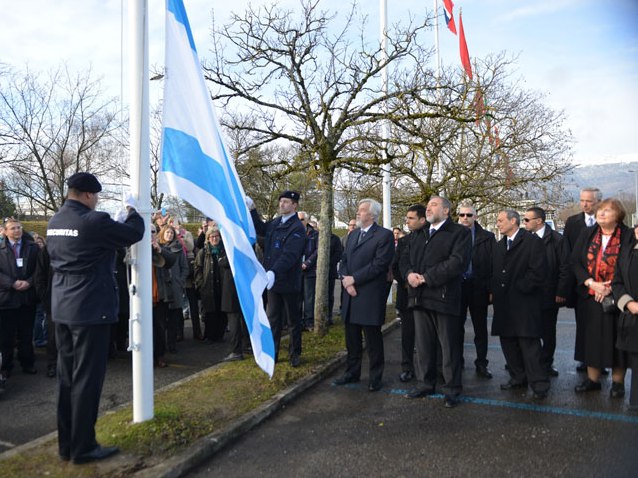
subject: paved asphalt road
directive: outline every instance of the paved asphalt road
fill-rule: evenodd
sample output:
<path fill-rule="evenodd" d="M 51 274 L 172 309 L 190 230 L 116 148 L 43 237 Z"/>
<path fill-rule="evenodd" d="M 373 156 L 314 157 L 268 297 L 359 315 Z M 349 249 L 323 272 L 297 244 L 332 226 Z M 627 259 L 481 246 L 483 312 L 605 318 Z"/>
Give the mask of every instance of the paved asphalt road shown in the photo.
<path fill-rule="evenodd" d="M 420 476 L 453 477 L 467 476 L 478 477 L 522 476 L 529 477 L 563 476 L 568 477 L 638 477 L 638 415 L 626 411 L 628 396 L 623 400 L 610 400 L 608 394 L 610 378 L 605 379 L 603 391 L 576 397 L 573 388 L 582 377 L 576 373 L 572 358 L 574 329 L 573 310 L 563 310 L 559 316 L 558 347 L 556 363 L 561 375 L 553 380 L 549 398 L 539 403 L 531 399 L 531 392 L 502 392 L 498 385 L 508 379 L 498 341 L 491 337 L 488 357 L 495 378 L 488 380 L 476 378 L 472 364 L 475 356 L 470 320 L 466 324 L 464 387 L 464 402 L 455 409 L 444 409 L 441 395 L 413 400 L 402 397 L 408 387 L 398 380 L 400 369 L 400 331 L 396 329 L 386 336 L 386 370 L 383 390 L 375 393 L 368 392 L 365 371 L 361 383 L 337 388 L 330 383 L 341 371 L 308 391 L 297 400 L 190 474 L 194 477 L 387 477 Z"/>
<path fill-rule="evenodd" d="M 6 391 L 0 398 L 0 453 L 56 430 L 56 379 L 46 377 L 46 362 L 45 349 L 40 348 L 36 350 L 36 367 L 39 373 L 35 375 L 23 375 L 18 362 L 15 363 L 14 371 L 7 383 Z M 185 324 L 186 340 L 177 344 L 178 353 L 165 356 L 170 366 L 164 369 L 154 369 L 154 378 L 155 390 L 216 364 L 229 353 L 229 345 L 225 343 L 209 344 L 192 340 L 191 323 L 189 319 Z M 132 378 L 130 353 L 119 353 L 117 357 L 109 361 L 100 406 L 100 413 L 132 400 Z"/>

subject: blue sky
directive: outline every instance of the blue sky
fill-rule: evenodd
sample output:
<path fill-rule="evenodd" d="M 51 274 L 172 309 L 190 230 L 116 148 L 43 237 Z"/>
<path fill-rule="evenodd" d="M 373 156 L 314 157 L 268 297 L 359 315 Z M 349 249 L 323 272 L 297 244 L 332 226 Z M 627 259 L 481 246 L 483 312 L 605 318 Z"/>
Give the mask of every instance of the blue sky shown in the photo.
<path fill-rule="evenodd" d="M 454 12 L 456 22 L 461 7 L 470 56 L 481 57 L 502 51 L 518 56 L 516 75 L 520 76 L 526 88 L 546 93 L 548 105 L 565 112 L 568 120 L 566 124 L 576 139 L 575 164 L 593 164 L 638 161 L 638 0 L 595 1 L 591 0 L 456 0 Z M 54 67 L 64 60 L 74 69 L 93 68 L 114 97 L 120 93 L 120 40 L 121 6 L 127 9 L 129 0 L 0 0 L 0 43 L 2 47 L 1 62 L 20 67 L 27 64 L 36 69 Z M 200 55 L 205 56 L 210 44 L 209 32 L 212 8 L 218 22 L 225 22 L 231 9 L 242 11 L 249 1 L 184 0 Z M 164 4 L 162 0 L 149 0 L 150 63 L 161 66 L 163 54 Z M 422 15 L 433 8 L 434 0 L 388 0 L 389 23 L 414 15 Z M 445 65 L 460 65 L 457 38 L 449 33 L 441 20 L 439 28 L 442 59 Z M 378 32 L 379 0 L 363 0 L 358 3 L 370 17 L 371 29 Z M 322 8 L 330 10 L 344 10 L 344 0 L 321 0 Z M 278 4 L 297 7 L 297 0 L 280 0 Z"/>

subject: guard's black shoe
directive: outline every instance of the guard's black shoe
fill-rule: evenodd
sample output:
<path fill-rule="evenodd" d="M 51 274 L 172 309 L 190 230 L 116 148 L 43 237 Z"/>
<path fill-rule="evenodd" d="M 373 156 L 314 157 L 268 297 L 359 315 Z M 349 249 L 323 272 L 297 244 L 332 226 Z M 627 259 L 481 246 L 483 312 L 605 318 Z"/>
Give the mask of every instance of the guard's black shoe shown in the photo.
<path fill-rule="evenodd" d="M 99 445 L 91 451 L 87 453 L 77 456 L 73 460 L 73 464 L 80 464 L 87 463 L 104 459 L 108 458 L 116 454 L 120 451 L 118 447 L 102 447 Z"/>
<path fill-rule="evenodd" d="M 292 355 L 289 360 L 290 365 L 294 368 L 299 367 L 301 362 L 300 356 L 295 354 L 296 355 Z"/>
<path fill-rule="evenodd" d="M 481 365 L 480 366 L 476 366 L 476 373 L 478 377 L 489 379 L 493 378 L 493 376 L 487 366 Z"/>
<path fill-rule="evenodd" d="M 553 366 L 549 366 L 547 370 L 548 375 L 551 377 L 555 377 L 559 376 L 559 371 L 554 367 Z"/>

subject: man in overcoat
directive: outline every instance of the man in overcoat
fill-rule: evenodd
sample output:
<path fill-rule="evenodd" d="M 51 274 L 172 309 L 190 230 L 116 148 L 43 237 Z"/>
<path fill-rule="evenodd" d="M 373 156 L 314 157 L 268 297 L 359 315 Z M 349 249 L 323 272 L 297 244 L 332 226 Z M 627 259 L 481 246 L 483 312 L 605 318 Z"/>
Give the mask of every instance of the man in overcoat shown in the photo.
<path fill-rule="evenodd" d="M 301 261 L 305 244 L 305 229 L 297 214 L 297 210 L 300 197 L 299 192 L 287 190 L 279 195 L 279 216 L 268 222 L 262 221 L 251 199 L 247 199 L 257 234 L 264 237 L 264 259 L 263 264 L 268 276 L 267 307 L 266 311 L 270 324 L 275 344 L 275 361 L 277 361 L 284 319 L 287 323 L 290 331 L 289 360 L 292 367 L 299 367 L 302 349 L 301 320 L 300 308 L 302 272 Z"/>
<path fill-rule="evenodd" d="M 407 398 L 417 398 L 434 393 L 437 379 L 437 345 L 441 345 L 442 359 L 442 371 L 445 381 L 443 388 L 445 394 L 444 405 L 448 408 L 454 408 L 459 402 L 459 396 L 462 390 L 460 336 L 463 324 L 461 316 L 461 297 L 462 275 L 467 269 L 471 254 L 471 234 L 467 228 L 452 221 L 450 217 L 451 203 L 444 197 L 432 196 L 427 205 L 426 219 L 430 226 L 412 232 L 407 246 L 400 259 L 400 271 L 409 285 L 408 300 L 414 314 L 419 379 L 423 381 L 423 386 L 418 386 L 407 394 Z"/>
<path fill-rule="evenodd" d="M 124 222 L 113 221 L 107 213 L 95 211 L 101 186 L 96 176 L 80 171 L 67 179 L 68 195 L 64 204 L 47 225 L 47 246 L 53 272 L 51 305 L 58 351 L 58 437 L 59 455 L 61 459 L 79 464 L 106 458 L 118 452 L 117 447 L 101 447 L 95 439 L 95 426 L 102 387 L 105 375 L 111 326 L 118 321 L 118 288 L 115 276 L 115 257 L 117 248 L 127 247 L 141 240 L 144 233 L 144 221 L 131 206 Z"/>
<path fill-rule="evenodd" d="M 339 268 L 339 272 L 344 290 L 342 297 L 342 317 L 345 327 L 347 354 L 346 373 L 334 381 L 334 385 L 342 385 L 352 382 L 358 382 L 360 378 L 362 354 L 362 335 L 364 335 L 368 346 L 369 368 L 369 381 L 368 388 L 370 392 L 378 391 L 382 386 L 382 378 L 384 366 L 384 352 L 381 328 L 385 320 L 385 307 L 387 296 L 387 276 L 394 254 L 394 240 L 392 232 L 380 226 L 376 223 L 381 211 L 381 205 L 373 199 L 364 199 L 359 202 L 357 214 L 357 228 L 349 235 Z"/>
<path fill-rule="evenodd" d="M 502 390 L 526 389 L 529 384 L 534 393 L 534 398 L 541 399 L 545 398 L 550 385 L 546 369 L 541 365 L 541 339 L 543 327 L 542 315 L 543 284 L 546 279 L 546 261 L 543 243 L 539 237 L 520 228 L 520 216 L 515 210 L 502 210 L 497 217 L 497 226 L 503 237 L 494 248 L 493 261 L 492 289 L 494 313 L 492 327 L 492 335 L 499 336 L 511 379 L 500 386 Z"/>

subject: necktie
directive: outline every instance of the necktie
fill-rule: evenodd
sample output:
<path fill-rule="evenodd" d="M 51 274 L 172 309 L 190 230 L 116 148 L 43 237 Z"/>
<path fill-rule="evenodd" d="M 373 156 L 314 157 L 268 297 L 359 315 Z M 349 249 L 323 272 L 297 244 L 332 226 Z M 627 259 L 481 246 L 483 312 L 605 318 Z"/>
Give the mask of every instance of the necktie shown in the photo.
<path fill-rule="evenodd" d="M 361 229 L 358 241 L 358 243 L 361 243 L 363 240 L 365 236 L 366 232 L 362 230 Z"/>
<path fill-rule="evenodd" d="M 433 227 L 429 230 L 429 234 L 430 238 L 436 233 L 436 229 Z"/>
<path fill-rule="evenodd" d="M 510 240 L 508 237 L 507 242 L 507 250 L 510 250 L 511 247 L 513 242 L 511 238 Z"/>
<path fill-rule="evenodd" d="M 19 244 L 18 242 L 14 242 L 12 247 L 15 258 L 19 258 L 19 251 L 18 246 L 19 248 Z"/>
<path fill-rule="evenodd" d="M 594 219 L 593 217 L 589 217 L 587 222 L 588 222 L 587 226 L 593 226 L 594 224 Z"/>

